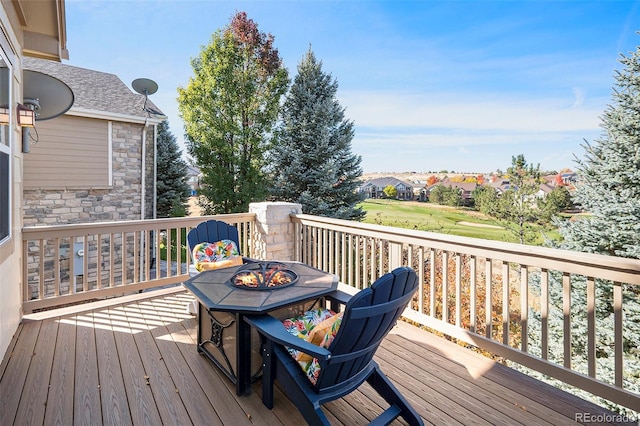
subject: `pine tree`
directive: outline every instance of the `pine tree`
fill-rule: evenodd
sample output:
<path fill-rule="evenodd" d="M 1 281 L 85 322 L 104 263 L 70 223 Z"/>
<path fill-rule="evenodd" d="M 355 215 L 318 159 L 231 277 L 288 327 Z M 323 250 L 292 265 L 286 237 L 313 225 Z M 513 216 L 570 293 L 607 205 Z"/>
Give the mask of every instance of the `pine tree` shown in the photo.
<path fill-rule="evenodd" d="M 528 164 L 523 154 L 512 156 L 512 165 L 507 170 L 510 184 L 510 188 L 505 191 L 491 204 L 485 202 L 486 213 L 498 219 L 501 225 L 511 232 L 520 244 L 531 243 L 538 237 L 539 232 L 535 224 L 543 218 L 543 213 L 538 206 L 536 194 L 539 189 L 541 172 L 539 164 L 535 166 Z"/>
<path fill-rule="evenodd" d="M 585 143 L 586 158 L 577 161 L 579 178 L 573 196 L 573 202 L 583 207 L 589 214 L 585 217 L 558 224 L 560 233 L 564 236 L 563 248 L 606 255 L 634 258 L 640 258 L 640 47 L 628 56 L 621 55 L 620 61 L 624 69 L 615 73 L 616 86 L 613 91 L 612 100 L 602 118 L 603 135 L 592 144 Z M 640 291 L 632 285 L 622 284 L 624 325 L 623 336 L 624 368 L 624 387 L 633 392 L 640 392 L 640 345 L 637 340 L 640 333 Z M 613 282 L 597 279 L 595 283 L 596 299 L 596 350 L 597 376 L 603 380 L 613 382 L 613 365 L 614 353 L 612 329 L 613 301 Z M 586 278 L 582 276 L 571 276 L 572 363 L 577 370 L 586 372 L 587 359 L 586 346 L 587 327 L 586 310 Z M 549 287 L 551 310 L 549 315 L 550 349 L 550 358 L 561 358 L 563 337 L 562 302 L 563 298 L 561 276 L 550 277 Z M 530 331 L 529 339 L 533 342 L 540 338 L 537 330 L 541 312 L 531 311 L 530 317 L 534 326 Z M 540 288 L 537 278 L 532 284 L 532 289 Z M 621 407 L 611 407 L 619 411 Z"/>
<path fill-rule="evenodd" d="M 179 148 L 175 137 L 169 130 L 168 121 L 166 120 L 158 124 L 157 143 L 157 190 L 156 213 L 158 218 L 185 216 L 186 211 L 185 208 L 190 192 L 189 186 L 187 182 L 187 164 L 181 157 L 182 153 Z"/>
<path fill-rule="evenodd" d="M 577 172 L 579 177 L 573 197 L 573 202 L 581 206 L 589 213 L 587 217 L 561 224 L 560 229 L 566 248 L 580 251 L 635 258 L 640 258 L 640 47 L 628 56 L 622 55 L 619 61 L 625 68 L 615 74 L 616 87 L 613 92 L 612 101 L 602 118 L 603 135 L 592 144 L 585 143 L 586 158 L 577 161 L 579 166 Z"/>
<path fill-rule="evenodd" d="M 336 99 L 338 85 L 336 80 L 322 71 L 322 63 L 317 60 L 310 48 L 306 55 L 298 66 L 298 73 L 284 103 L 281 114 L 282 120 L 276 132 L 276 141 L 271 151 L 271 162 L 274 184 L 271 193 L 274 199 L 300 203 L 305 213 L 328 217 L 355 220 L 363 219 L 365 212 L 357 205 L 363 197 L 357 193 L 358 179 L 362 174 L 361 157 L 351 153 L 351 142 L 354 136 L 353 123 L 345 118 L 344 110 Z"/>

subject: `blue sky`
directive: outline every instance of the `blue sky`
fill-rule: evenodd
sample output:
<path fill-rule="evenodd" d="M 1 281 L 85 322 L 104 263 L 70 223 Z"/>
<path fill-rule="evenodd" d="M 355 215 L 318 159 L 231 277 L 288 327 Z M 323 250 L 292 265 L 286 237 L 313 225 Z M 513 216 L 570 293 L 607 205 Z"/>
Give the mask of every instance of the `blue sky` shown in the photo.
<path fill-rule="evenodd" d="M 339 82 L 338 98 L 356 129 L 351 149 L 361 157 L 364 172 L 389 172 L 454 170 L 458 172 L 488 172 L 509 167 L 513 155 L 524 154 L 529 163 L 539 163 L 544 171 L 575 167 L 574 156 L 584 157 L 583 140 L 592 141 L 602 133 L 600 117 L 610 102 L 619 56 L 635 50 L 640 43 L 640 1 L 252 1 L 118 1 L 66 0 L 68 48 L 71 56 L 67 64 L 116 74 L 127 84 L 140 77 L 156 80 L 160 90 L 150 98 L 168 116 L 170 128 L 183 148 L 183 125 L 177 109 L 177 88 L 186 86 L 192 73 L 190 62 L 210 40 L 213 32 L 226 26 L 236 11 L 245 11 L 262 32 L 271 33 L 292 80 L 298 64 L 310 45 L 325 70 Z"/>

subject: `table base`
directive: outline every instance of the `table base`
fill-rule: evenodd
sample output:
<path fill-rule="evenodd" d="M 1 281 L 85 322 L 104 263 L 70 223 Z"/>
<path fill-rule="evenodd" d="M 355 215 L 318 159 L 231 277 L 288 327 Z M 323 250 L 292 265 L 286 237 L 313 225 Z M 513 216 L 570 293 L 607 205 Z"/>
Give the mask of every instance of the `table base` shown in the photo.
<path fill-rule="evenodd" d="M 222 371 L 236 386 L 237 395 L 245 395 L 250 389 L 250 384 L 262 376 L 262 357 L 260 353 L 260 339 L 258 333 L 250 328 L 243 320 L 243 314 L 232 312 L 209 310 L 199 302 L 198 315 L 198 351 L 202 353 Z M 316 301 L 312 300 L 300 303 L 270 311 L 269 314 L 281 320 L 297 316 L 312 308 Z M 238 379 L 238 371 L 250 371 L 250 378 Z M 246 367 L 240 367 L 240 363 L 245 363 Z"/>

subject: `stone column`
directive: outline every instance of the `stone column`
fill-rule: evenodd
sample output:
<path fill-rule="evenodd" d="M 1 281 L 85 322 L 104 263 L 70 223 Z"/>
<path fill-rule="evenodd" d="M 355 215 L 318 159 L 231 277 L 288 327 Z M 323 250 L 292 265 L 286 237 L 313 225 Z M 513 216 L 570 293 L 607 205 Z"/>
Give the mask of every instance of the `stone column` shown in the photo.
<path fill-rule="evenodd" d="M 248 212 L 256 214 L 256 227 L 252 240 L 252 257 L 263 260 L 275 260 L 290 261 L 294 259 L 294 225 L 291 221 L 289 215 L 302 213 L 301 205 L 296 203 L 278 202 L 262 202 L 258 203 L 250 203 Z"/>

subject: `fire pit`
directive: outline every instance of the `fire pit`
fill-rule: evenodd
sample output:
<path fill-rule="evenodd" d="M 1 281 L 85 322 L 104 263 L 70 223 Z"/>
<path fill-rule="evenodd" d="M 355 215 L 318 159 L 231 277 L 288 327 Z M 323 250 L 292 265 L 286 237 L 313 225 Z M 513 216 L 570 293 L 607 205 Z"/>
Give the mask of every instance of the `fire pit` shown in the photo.
<path fill-rule="evenodd" d="M 293 284 L 298 280 L 298 275 L 283 264 L 278 262 L 257 262 L 246 264 L 241 268 L 230 278 L 229 282 L 232 287 L 251 290 L 272 290 L 284 288 Z"/>

